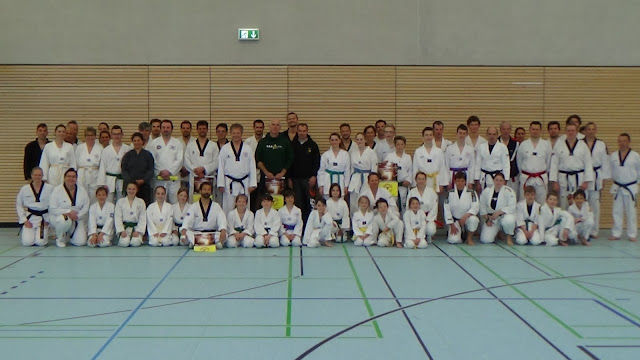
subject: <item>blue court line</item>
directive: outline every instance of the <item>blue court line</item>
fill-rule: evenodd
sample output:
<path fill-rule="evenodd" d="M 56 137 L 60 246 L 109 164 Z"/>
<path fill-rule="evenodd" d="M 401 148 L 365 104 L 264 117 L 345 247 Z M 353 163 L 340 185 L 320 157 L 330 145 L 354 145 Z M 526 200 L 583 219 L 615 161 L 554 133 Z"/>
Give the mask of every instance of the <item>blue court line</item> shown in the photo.
<path fill-rule="evenodd" d="M 583 346 L 579 346 L 577 347 L 593 360 L 600 360 L 597 356 L 592 353 Z"/>
<path fill-rule="evenodd" d="M 623 319 L 629 322 L 637 327 L 640 327 L 640 323 L 639 323 L 619 312 L 611 307 L 596 299 L 593 299 L 593 301 L 617 315 Z"/>
<path fill-rule="evenodd" d="M 33 300 L 37 301 L 44 300 L 145 300 L 183 300 L 188 301 L 215 300 L 219 301 L 224 300 L 285 300 L 289 299 L 289 297 L 221 297 L 225 295 L 219 295 L 211 297 L 151 297 L 147 299 L 146 297 L 12 297 L 0 298 L 0 301 L 5 300 Z M 548 301 L 593 301 L 593 298 L 538 298 L 534 297 L 524 298 L 520 297 L 516 298 L 504 297 L 479 297 L 475 298 L 471 297 L 450 297 L 442 300 L 456 300 L 460 301 L 473 300 L 473 301 L 486 300 L 530 301 L 529 299 L 533 300 Z M 290 297 L 293 300 L 362 300 L 362 297 Z M 366 297 L 372 300 L 419 300 L 417 301 L 436 299 L 427 297 Z M 143 308 L 146 309 L 160 306 L 162 305 Z M 167 304 L 161 306 L 173 305 Z"/>
<path fill-rule="evenodd" d="M 638 258 L 640 257 L 626 252 L 613 246 L 609 244 L 605 243 L 604 245 L 617 251 L 634 258 Z"/>
<path fill-rule="evenodd" d="M 640 348 L 640 345 L 585 345 L 585 347 L 590 348 Z"/>
<path fill-rule="evenodd" d="M 382 279 L 386 285 L 389 291 L 393 297 L 398 307 L 402 307 L 402 305 L 396 296 L 394 292 L 379 266 L 370 251 L 368 247 L 365 248 Z M 423 350 L 426 354 L 429 359 L 433 360 L 433 358 L 421 337 L 409 317 L 405 310 L 401 310 L 412 331 L 416 337 Z"/>
<path fill-rule="evenodd" d="M 116 330 L 109 338 L 92 358 L 92 360 L 97 359 L 100 355 L 111 343 L 124 328 L 127 324 L 146 302 L 170 274 L 185 257 L 190 250 L 191 249 L 186 249 L 183 254 L 166 273 L 163 277 L 152 289 L 148 294 L 138 305 L 130 314 L 125 320 Z"/>

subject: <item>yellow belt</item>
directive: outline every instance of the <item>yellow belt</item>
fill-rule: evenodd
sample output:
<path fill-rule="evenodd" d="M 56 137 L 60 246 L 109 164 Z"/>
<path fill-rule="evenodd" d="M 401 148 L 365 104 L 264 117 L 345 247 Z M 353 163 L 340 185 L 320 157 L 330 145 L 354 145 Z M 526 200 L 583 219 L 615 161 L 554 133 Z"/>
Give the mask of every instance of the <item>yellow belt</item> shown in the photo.
<path fill-rule="evenodd" d="M 436 192 L 438 192 L 438 185 L 437 178 L 439 174 L 439 172 L 434 172 L 432 173 L 426 174 L 427 179 L 433 179 L 433 190 Z"/>

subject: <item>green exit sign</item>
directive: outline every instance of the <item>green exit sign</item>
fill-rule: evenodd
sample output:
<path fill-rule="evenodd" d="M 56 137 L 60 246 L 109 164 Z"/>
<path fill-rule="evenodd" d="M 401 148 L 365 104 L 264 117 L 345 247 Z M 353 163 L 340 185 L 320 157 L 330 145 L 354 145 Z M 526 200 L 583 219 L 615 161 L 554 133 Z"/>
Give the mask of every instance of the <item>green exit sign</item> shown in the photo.
<path fill-rule="evenodd" d="M 258 28 L 249 28 L 251 29 L 243 28 L 239 28 L 238 31 L 238 39 L 241 40 L 259 40 L 260 36 L 260 32 Z"/>

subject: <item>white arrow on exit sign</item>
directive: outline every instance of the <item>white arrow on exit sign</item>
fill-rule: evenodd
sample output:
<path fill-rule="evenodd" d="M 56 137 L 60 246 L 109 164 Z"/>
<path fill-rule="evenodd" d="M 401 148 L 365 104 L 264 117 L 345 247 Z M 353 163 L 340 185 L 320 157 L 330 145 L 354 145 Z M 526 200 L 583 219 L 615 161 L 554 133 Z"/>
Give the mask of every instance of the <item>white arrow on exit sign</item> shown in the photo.
<path fill-rule="evenodd" d="M 238 39 L 241 40 L 259 40 L 260 38 L 260 32 L 258 28 L 239 28 L 238 31 Z"/>

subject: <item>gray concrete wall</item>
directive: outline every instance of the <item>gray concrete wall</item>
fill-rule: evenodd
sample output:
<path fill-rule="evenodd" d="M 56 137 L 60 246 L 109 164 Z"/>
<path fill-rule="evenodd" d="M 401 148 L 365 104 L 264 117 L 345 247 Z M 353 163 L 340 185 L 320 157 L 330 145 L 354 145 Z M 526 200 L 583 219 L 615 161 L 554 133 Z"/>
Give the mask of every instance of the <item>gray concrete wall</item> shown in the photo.
<path fill-rule="evenodd" d="M 640 0 L 4 0 L 0 0 L 0 64 L 341 64 L 458 65 L 640 65 Z M 238 27 L 260 27 L 262 40 L 256 42 L 241 42 L 236 39 Z"/>

